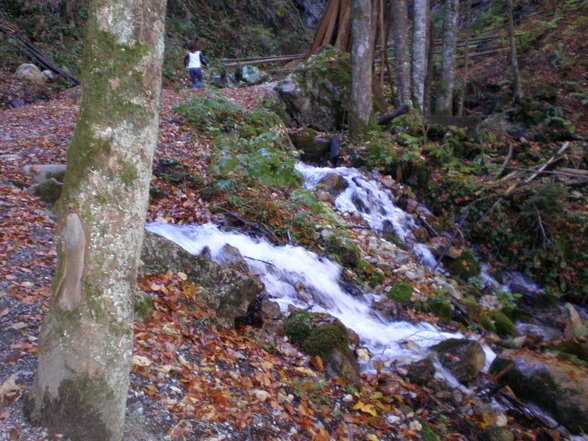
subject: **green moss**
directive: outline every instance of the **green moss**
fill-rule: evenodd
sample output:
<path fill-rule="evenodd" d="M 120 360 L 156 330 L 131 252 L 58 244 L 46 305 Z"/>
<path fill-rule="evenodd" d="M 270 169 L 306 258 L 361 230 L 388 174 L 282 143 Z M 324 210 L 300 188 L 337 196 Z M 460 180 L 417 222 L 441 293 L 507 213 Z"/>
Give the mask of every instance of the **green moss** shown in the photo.
<path fill-rule="evenodd" d="M 303 311 L 296 311 L 289 316 L 285 322 L 285 333 L 293 344 L 300 346 L 310 335 L 314 327 L 313 320 L 314 314 Z"/>
<path fill-rule="evenodd" d="M 404 281 L 398 281 L 386 295 L 391 300 L 397 303 L 406 304 L 411 303 L 411 299 L 414 289 L 412 285 Z"/>
<path fill-rule="evenodd" d="M 303 342 L 301 347 L 306 354 L 313 356 L 319 356 L 323 358 L 329 357 L 335 348 L 339 348 L 345 351 L 347 350 L 349 342 L 348 330 L 337 320 L 334 322 L 318 326 L 313 329 L 308 337 Z"/>
<path fill-rule="evenodd" d="M 452 319 L 453 311 L 450 302 L 442 298 L 431 298 L 426 301 L 428 306 L 434 314 L 444 322 L 447 323 Z"/>
<path fill-rule="evenodd" d="M 485 329 L 491 331 L 496 331 L 496 327 L 494 323 L 489 316 L 486 310 L 485 310 L 479 306 L 475 299 L 469 298 L 465 298 L 459 301 L 468 314 L 468 318 L 473 322 L 481 326 Z"/>
<path fill-rule="evenodd" d="M 465 281 L 473 277 L 477 277 L 480 271 L 480 267 L 478 263 L 475 258 L 473 251 L 469 249 L 465 249 L 459 258 L 454 260 L 451 264 L 448 265 L 448 269 L 451 274 Z"/>
<path fill-rule="evenodd" d="M 326 250 L 329 256 L 346 268 L 356 268 L 360 262 L 361 254 L 359 248 L 354 243 L 340 240 L 338 237 L 333 234 L 326 239 Z"/>
<path fill-rule="evenodd" d="M 154 309 L 153 302 L 150 295 L 148 293 L 141 291 L 136 291 L 134 298 L 134 308 L 135 316 L 138 321 L 148 321 L 152 314 Z"/>
<path fill-rule="evenodd" d="M 512 335 L 515 330 L 515 327 L 512 321 L 501 311 L 494 311 L 490 313 L 490 317 L 493 319 L 496 329 L 497 333 L 502 336 Z"/>
<path fill-rule="evenodd" d="M 368 262 L 364 260 L 360 260 L 357 266 L 356 271 L 361 280 L 365 281 L 370 287 L 374 288 L 384 282 L 384 275 L 381 270 L 376 267 Z"/>
<path fill-rule="evenodd" d="M 421 423 L 423 427 L 421 434 L 423 441 L 440 441 L 440 439 L 433 431 L 426 420 L 421 420 Z"/>

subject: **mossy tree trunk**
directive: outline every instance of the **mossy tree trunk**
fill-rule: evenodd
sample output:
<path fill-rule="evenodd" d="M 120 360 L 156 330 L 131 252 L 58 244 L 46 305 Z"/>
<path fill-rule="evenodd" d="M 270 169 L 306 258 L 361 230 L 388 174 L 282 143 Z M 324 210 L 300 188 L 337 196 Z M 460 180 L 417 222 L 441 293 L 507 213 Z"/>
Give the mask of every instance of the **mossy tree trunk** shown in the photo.
<path fill-rule="evenodd" d="M 157 140 L 165 9 L 165 0 L 93 0 L 88 22 L 82 66 L 83 95 L 76 127 L 67 155 L 67 169 L 63 193 L 57 205 L 58 223 L 56 234 L 58 253 L 57 269 L 52 288 L 52 301 L 42 326 L 39 340 L 37 372 L 27 402 L 27 411 L 32 421 L 69 436 L 74 440 L 95 441 L 118 441 L 122 438 L 133 334 L 132 327 L 133 301 L 146 212 L 152 159 Z"/>
<path fill-rule="evenodd" d="M 352 62 L 351 71 L 352 75 L 350 119 L 350 129 L 353 137 L 357 137 L 366 131 L 369 126 L 373 106 L 372 101 L 372 74 L 373 52 L 371 47 L 372 7 L 371 0 L 352 0 L 351 4 L 352 24 L 352 48 L 351 52 Z"/>
<path fill-rule="evenodd" d="M 435 109 L 435 113 L 440 116 L 452 116 L 453 112 L 453 101 L 455 82 L 456 58 L 456 50 L 458 30 L 459 4 L 459 0 L 446 0 L 445 5 L 444 28 L 442 46 L 441 71 L 441 75 L 438 87 L 438 94 Z"/>
<path fill-rule="evenodd" d="M 392 0 L 393 33 L 395 49 L 395 66 L 398 107 L 407 103 L 411 98 L 411 65 L 409 49 L 408 12 L 407 0 Z"/>

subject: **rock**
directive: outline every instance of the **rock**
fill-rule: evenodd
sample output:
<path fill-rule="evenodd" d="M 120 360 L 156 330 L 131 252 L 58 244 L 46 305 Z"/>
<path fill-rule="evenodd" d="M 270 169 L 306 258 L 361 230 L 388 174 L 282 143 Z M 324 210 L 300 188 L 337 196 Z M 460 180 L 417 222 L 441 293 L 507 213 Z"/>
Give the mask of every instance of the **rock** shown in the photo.
<path fill-rule="evenodd" d="M 429 243 L 429 247 L 432 253 L 437 256 L 441 255 L 445 249 L 450 239 L 443 237 L 433 237 Z M 445 257 L 453 259 L 457 259 L 462 255 L 462 250 L 452 245 L 445 251 Z"/>
<path fill-rule="evenodd" d="M 543 341 L 558 340 L 564 337 L 563 336 L 562 332 L 556 328 L 544 325 L 538 325 L 530 323 L 516 323 L 515 330 L 520 334 L 531 337 L 539 337 Z"/>
<path fill-rule="evenodd" d="M 556 420 L 565 426 L 573 433 L 588 432 L 588 368 L 574 365 L 563 361 L 530 352 L 522 352 L 506 351 L 494 360 L 490 369 L 491 373 L 505 372 L 498 380 L 500 384 L 510 386 L 518 397 L 533 402 L 551 413 Z"/>
<path fill-rule="evenodd" d="M 3 161 L 7 161 L 18 160 L 22 159 L 21 156 L 14 154 L 2 154 L 4 155 L 0 155 L 0 160 Z"/>
<path fill-rule="evenodd" d="M 300 64 L 287 78 L 279 82 L 265 97 L 270 106 L 281 116 L 289 127 L 311 127 L 323 131 L 329 131 L 341 128 L 344 123 L 350 87 L 350 56 L 333 48 L 324 48 L 315 55 L 305 62 Z"/>
<path fill-rule="evenodd" d="M 154 309 L 153 302 L 151 298 L 150 294 L 143 291 L 137 290 L 134 296 L 134 306 L 135 320 L 137 321 L 144 322 L 150 319 Z"/>
<path fill-rule="evenodd" d="M 505 428 L 497 425 L 489 425 L 480 433 L 479 437 L 479 441 L 514 441 L 515 438 L 512 432 Z"/>
<path fill-rule="evenodd" d="M 429 383 L 433 378 L 435 373 L 435 368 L 433 362 L 431 358 L 426 358 L 412 363 L 411 364 L 408 369 L 408 373 L 407 375 L 410 381 L 416 384 L 421 385 L 425 385 Z"/>
<path fill-rule="evenodd" d="M 566 317 L 565 338 L 581 338 L 585 337 L 588 333 L 586 327 L 583 323 L 577 311 L 573 305 L 567 302 L 563 307 L 564 313 Z"/>
<path fill-rule="evenodd" d="M 302 152 L 302 159 L 306 161 L 317 162 L 328 158 L 330 151 L 330 147 L 331 141 L 329 137 L 321 136 L 320 137 L 314 129 L 306 128 L 292 135 L 292 141 L 295 147 Z"/>
<path fill-rule="evenodd" d="M 199 284 L 204 288 L 204 292 L 197 297 L 204 306 L 215 309 L 218 322 L 224 326 L 234 326 L 236 318 L 245 316 L 251 303 L 264 288 L 262 283 L 256 278 L 217 264 L 202 256 L 194 256 L 176 244 L 156 234 L 146 231 L 141 258 L 146 268 L 164 272 L 168 270 L 186 272 L 189 281 Z"/>
<path fill-rule="evenodd" d="M 334 376 L 338 376 L 346 380 L 351 385 L 359 389 L 361 388 L 360 370 L 356 359 L 351 351 L 340 348 L 335 348 L 323 361 L 325 369 L 325 373 L 330 377 Z"/>
<path fill-rule="evenodd" d="M 424 227 L 419 227 L 415 229 L 412 232 L 417 242 L 422 243 L 426 242 L 429 238 L 429 234 L 426 228 Z"/>
<path fill-rule="evenodd" d="M 53 178 L 62 183 L 66 169 L 66 165 L 62 164 L 33 164 L 24 166 L 23 169 L 26 175 L 32 177 L 33 183 L 38 184 L 45 182 L 49 179 Z"/>
<path fill-rule="evenodd" d="M 39 197 L 42 200 L 46 202 L 51 204 L 55 204 L 59 198 L 63 187 L 62 183 L 53 178 L 51 178 L 41 183 L 33 185 L 27 188 L 26 191 L 28 194 Z"/>
<path fill-rule="evenodd" d="M 18 77 L 39 85 L 45 84 L 45 79 L 40 69 L 36 65 L 32 64 L 21 64 L 16 71 L 16 76 Z"/>
<path fill-rule="evenodd" d="M 42 75 L 43 77 L 45 82 L 47 82 L 51 83 L 55 81 L 55 74 L 50 70 L 44 70 L 42 71 Z"/>
<path fill-rule="evenodd" d="M 319 182 L 323 189 L 329 193 L 333 198 L 337 198 L 349 185 L 347 181 L 343 177 L 338 174 L 334 173 L 329 173 L 322 178 Z"/>
<path fill-rule="evenodd" d="M 225 244 L 221 249 L 218 254 L 216 258 L 218 263 L 227 267 L 245 272 L 249 272 L 249 268 L 245 260 L 241 254 L 239 249 L 229 244 Z"/>
<path fill-rule="evenodd" d="M 486 360 L 485 354 L 480 343 L 474 340 L 460 339 L 448 339 L 430 348 L 438 353 L 441 364 L 450 371 L 453 376 L 460 382 L 464 383 L 468 383 L 474 380 L 483 368 Z"/>

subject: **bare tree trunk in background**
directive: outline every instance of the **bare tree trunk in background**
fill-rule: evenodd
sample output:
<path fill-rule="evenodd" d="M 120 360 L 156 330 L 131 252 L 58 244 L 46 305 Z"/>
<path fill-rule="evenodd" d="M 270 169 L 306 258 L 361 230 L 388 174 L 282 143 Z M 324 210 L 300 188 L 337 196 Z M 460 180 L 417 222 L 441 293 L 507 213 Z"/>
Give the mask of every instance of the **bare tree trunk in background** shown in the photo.
<path fill-rule="evenodd" d="M 424 92 L 427 67 L 427 36 L 429 17 L 429 0 L 414 0 L 413 5 L 414 10 L 413 19 L 413 34 L 412 73 L 412 92 L 415 103 L 422 112 L 424 106 Z"/>
<path fill-rule="evenodd" d="M 408 102 L 411 98 L 411 64 L 409 50 L 408 17 L 408 11 L 407 0 L 392 0 L 392 9 L 393 31 L 395 50 L 395 68 L 397 91 L 397 106 L 399 107 Z"/>
<path fill-rule="evenodd" d="M 462 75 L 461 87 L 458 105 L 458 111 L 457 116 L 462 117 L 464 113 L 464 103 L 467 85 L 469 69 L 469 43 L 471 31 L 471 4 L 472 0 L 467 0 L 466 7 L 465 15 L 466 21 L 466 29 L 465 42 L 464 65 Z"/>
<path fill-rule="evenodd" d="M 441 74 L 438 89 L 437 99 L 435 109 L 436 115 L 449 116 L 453 115 L 453 95 L 455 83 L 456 49 L 458 30 L 459 4 L 459 0 L 445 0 L 445 7 L 444 27 L 442 43 Z"/>
<path fill-rule="evenodd" d="M 133 335 L 133 298 L 136 287 L 137 269 L 143 237 L 143 227 L 146 214 L 153 155 L 157 140 L 165 16 L 165 0 L 93 0 L 88 21 L 82 62 L 83 96 L 75 131 L 67 155 L 67 171 L 62 195 L 56 207 L 58 218 L 56 237 L 58 255 L 50 308 L 43 322 L 39 338 L 37 371 L 27 402 L 27 413 L 33 422 L 42 424 L 77 441 L 121 441 L 123 430 Z"/>
<path fill-rule="evenodd" d="M 372 72 L 373 54 L 370 43 L 371 37 L 371 27 L 372 5 L 371 0 L 352 0 L 351 4 L 352 12 L 352 48 L 351 52 L 352 62 L 351 73 L 352 83 L 350 113 L 350 127 L 351 135 L 356 138 L 367 130 L 372 112 Z"/>
<path fill-rule="evenodd" d="M 512 0 L 506 0 L 507 8 L 507 18 L 510 54 L 510 61 L 513 78 L 513 95 L 516 103 L 521 103 L 523 98 L 523 92 L 521 84 L 517 56 L 516 46 L 514 34 L 513 15 L 513 7 Z"/>
<path fill-rule="evenodd" d="M 427 67 L 425 80 L 424 95 L 423 114 L 428 116 L 431 112 L 431 100 L 433 88 L 434 62 L 435 38 L 434 28 L 432 20 L 430 18 L 429 23 L 429 28 L 427 48 Z"/>

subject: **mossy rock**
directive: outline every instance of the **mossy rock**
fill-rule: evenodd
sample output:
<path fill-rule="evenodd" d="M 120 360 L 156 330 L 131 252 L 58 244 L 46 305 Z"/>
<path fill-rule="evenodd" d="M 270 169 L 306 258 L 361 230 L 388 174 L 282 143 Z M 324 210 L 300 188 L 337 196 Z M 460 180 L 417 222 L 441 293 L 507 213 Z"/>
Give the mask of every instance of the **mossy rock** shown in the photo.
<path fill-rule="evenodd" d="M 147 321 L 151 318 L 154 308 L 153 302 L 150 295 L 143 291 L 136 291 L 134 298 L 134 306 L 135 320 L 143 322 Z"/>
<path fill-rule="evenodd" d="M 480 433 L 479 438 L 480 441 L 514 441 L 515 438 L 512 432 L 505 428 L 495 425 L 489 425 Z"/>
<path fill-rule="evenodd" d="M 515 330 L 515 327 L 513 323 L 504 312 L 500 311 L 494 311 L 490 313 L 490 316 L 494 322 L 495 327 L 498 334 L 502 336 L 508 336 L 513 334 Z"/>
<path fill-rule="evenodd" d="M 451 321 L 453 314 L 453 310 L 451 304 L 447 300 L 440 298 L 431 298 L 427 300 L 427 305 L 436 317 L 438 317 L 442 322 L 447 323 Z"/>
<path fill-rule="evenodd" d="M 412 295 L 414 291 L 414 287 L 410 284 L 404 281 L 398 281 L 386 295 L 391 300 L 397 303 L 404 304 L 410 304 Z"/>
<path fill-rule="evenodd" d="M 402 115 L 394 119 L 390 123 L 390 127 L 392 132 L 398 134 L 407 134 L 414 137 L 419 137 L 422 133 L 422 129 L 424 126 L 425 122 L 421 113 L 416 108 L 411 108 L 408 113 Z"/>
<path fill-rule="evenodd" d="M 358 264 L 356 271 L 361 280 L 367 283 L 370 287 L 375 288 L 375 287 L 384 283 L 385 277 L 383 273 L 380 269 L 375 266 L 364 260 L 360 260 Z"/>
<path fill-rule="evenodd" d="M 496 331 L 496 327 L 494 323 L 489 316 L 487 311 L 483 308 L 479 306 L 476 300 L 471 298 L 465 298 L 459 301 L 468 314 L 468 318 L 473 322 L 481 326 L 485 329 L 489 331 Z"/>
<path fill-rule="evenodd" d="M 347 268 L 356 268 L 360 262 L 361 256 L 359 248 L 354 244 L 350 242 L 346 242 L 342 241 L 333 234 L 326 239 L 326 250 L 332 258 L 338 262 L 343 266 Z"/>
<path fill-rule="evenodd" d="M 317 315 L 304 311 L 295 311 L 285 320 L 285 332 L 291 342 L 299 347 L 309 337 L 314 327 L 313 318 Z"/>
<path fill-rule="evenodd" d="M 451 274 L 465 281 L 473 277 L 477 277 L 480 272 L 480 265 L 476 260 L 473 251 L 469 249 L 465 249 L 459 258 L 456 259 L 448 265 L 448 269 Z M 448 262 L 447 258 L 445 262 Z"/>
<path fill-rule="evenodd" d="M 307 338 L 302 342 L 301 347 L 306 354 L 313 356 L 319 356 L 322 358 L 330 356 L 335 348 L 346 350 L 349 344 L 349 338 L 348 331 L 340 321 L 336 320 L 335 321 L 317 326 L 313 328 Z"/>

